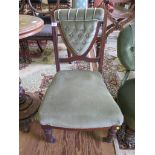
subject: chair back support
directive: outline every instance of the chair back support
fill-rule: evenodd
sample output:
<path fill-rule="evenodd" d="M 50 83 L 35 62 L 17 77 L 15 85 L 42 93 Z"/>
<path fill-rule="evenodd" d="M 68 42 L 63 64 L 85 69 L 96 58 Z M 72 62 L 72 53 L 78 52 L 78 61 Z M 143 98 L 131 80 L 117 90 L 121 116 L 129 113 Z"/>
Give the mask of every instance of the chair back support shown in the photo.
<path fill-rule="evenodd" d="M 119 59 L 125 68 L 130 71 L 134 71 L 135 69 L 135 26 L 134 24 L 135 23 L 131 24 L 124 28 L 119 34 L 117 44 L 117 52 Z"/>
<path fill-rule="evenodd" d="M 126 69 L 126 72 L 124 77 L 121 83 L 122 86 L 125 83 L 129 76 L 130 71 L 134 71 L 135 69 L 135 26 L 133 22 L 132 24 L 130 24 L 123 29 L 120 33 L 118 37 L 117 44 L 117 54 L 119 59 L 122 64 Z"/>
<path fill-rule="evenodd" d="M 106 37 L 105 33 L 106 29 L 106 25 L 107 21 L 106 14 L 105 10 L 104 10 L 100 8 L 90 8 L 86 9 L 70 9 L 56 10 L 54 14 L 55 19 L 58 23 L 58 26 L 63 40 L 68 50 L 71 54 L 71 57 L 65 58 L 59 58 L 59 54 L 55 52 L 56 59 L 56 63 L 57 71 L 61 70 L 60 69 L 60 62 L 70 62 L 80 60 L 90 62 L 98 62 L 99 64 L 99 71 L 102 72 L 103 56 L 104 52 L 104 48 Z M 98 34 L 100 28 L 102 28 L 101 46 L 100 51 L 98 56 L 93 58 L 88 57 L 88 54 L 91 49 L 96 42 Z"/>

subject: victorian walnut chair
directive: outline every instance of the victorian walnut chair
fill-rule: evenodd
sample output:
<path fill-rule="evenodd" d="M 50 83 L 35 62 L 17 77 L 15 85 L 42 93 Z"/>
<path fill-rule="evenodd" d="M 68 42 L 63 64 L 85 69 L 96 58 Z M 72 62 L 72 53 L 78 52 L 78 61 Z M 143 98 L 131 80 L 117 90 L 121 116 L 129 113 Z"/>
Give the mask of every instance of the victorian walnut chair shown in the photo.
<path fill-rule="evenodd" d="M 118 57 L 120 61 L 126 69 L 126 73 L 122 82 L 121 86 L 118 91 L 117 100 L 118 104 L 121 109 L 123 114 L 124 114 L 125 123 L 122 127 L 120 131 L 118 133 L 118 139 L 122 148 L 130 149 L 134 149 L 135 147 L 135 135 L 134 137 L 135 129 L 135 78 L 128 78 L 131 71 L 135 71 L 135 38 L 135 28 L 134 23 L 132 23 L 124 28 L 120 33 L 118 37 L 117 49 L 118 53 Z"/>
<path fill-rule="evenodd" d="M 52 135 L 52 128 L 68 129 L 75 130 L 87 130 L 108 129 L 108 136 L 102 140 L 111 143 L 116 133 L 123 120 L 123 116 L 117 104 L 112 97 L 107 89 L 101 74 L 104 54 L 104 49 L 106 37 L 105 33 L 106 31 L 107 16 L 106 11 L 101 8 L 93 9 L 95 8 L 89 8 L 87 9 L 62 9 L 56 10 L 54 16 L 59 28 L 62 38 L 70 53 L 72 53 L 71 57 L 63 58 L 59 58 L 59 52 L 55 53 L 56 67 L 57 72 L 47 90 L 41 105 L 38 112 L 39 120 L 48 142 L 54 143 L 55 139 Z M 73 61 L 82 61 L 98 63 L 99 64 L 98 71 L 64 70 L 60 72 L 60 63 L 72 62 Z M 102 28 L 102 32 L 101 46 L 100 51 L 98 57 L 88 57 L 88 53 L 92 48 L 96 41 L 97 36 L 100 28 Z"/>

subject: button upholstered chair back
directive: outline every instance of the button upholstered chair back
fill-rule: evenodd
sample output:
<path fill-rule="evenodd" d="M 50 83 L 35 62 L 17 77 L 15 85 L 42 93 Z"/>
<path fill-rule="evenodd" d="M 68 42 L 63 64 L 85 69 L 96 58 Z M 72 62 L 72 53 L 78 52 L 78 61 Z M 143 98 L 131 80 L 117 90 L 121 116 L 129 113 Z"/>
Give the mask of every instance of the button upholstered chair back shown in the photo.
<path fill-rule="evenodd" d="M 119 35 L 118 38 L 117 46 L 118 56 L 120 60 L 123 65 L 127 70 L 134 71 L 135 69 L 135 26 L 134 24 L 130 24 L 122 30 Z"/>
<path fill-rule="evenodd" d="M 60 69 L 59 63 L 62 62 L 69 62 L 78 60 L 82 60 L 90 62 L 98 62 L 99 64 L 99 71 L 101 71 L 104 51 L 104 47 L 106 38 L 105 34 L 106 30 L 106 25 L 107 21 L 106 14 L 104 10 L 100 8 L 89 8 L 87 9 L 64 9 L 56 10 L 54 14 L 55 19 L 58 23 L 58 26 L 63 40 L 68 50 L 71 54 L 72 56 L 68 58 L 59 58 L 59 54 L 57 52 L 56 55 L 57 60 L 56 58 L 57 71 L 61 70 Z M 88 55 L 89 51 L 91 50 L 93 46 L 96 42 L 98 34 L 100 28 L 102 28 L 101 47 L 100 51 L 98 56 L 94 58 L 89 58 Z"/>
<path fill-rule="evenodd" d="M 122 79 L 122 84 L 118 91 L 117 98 L 117 102 L 121 110 L 124 115 L 126 125 L 126 129 L 125 127 L 124 130 L 131 134 L 130 137 L 130 138 L 124 138 L 123 140 L 126 145 L 126 147 L 133 148 L 134 150 L 135 144 L 134 136 L 135 122 L 135 78 L 128 78 L 129 76 L 130 71 L 134 71 L 135 69 L 135 27 L 134 23 L 132 23 L 125 27 L 120 33 L 118 38 L 117 49 L 119 59 L 122 64 L 126 69 L 126 73 L 123 80 Z M 118 134 L 118 139 L 121 139 L 121 134 Z M 121 131 L 123 131 L 123 128 L 122 129 L 119 133 L 121 133 Z M 127 136 L 129 137 L 129 134 Z"/>
<path fill-rule="evenodd" d="M 126 68 L 126 72 L 123 80 L 122 81 L 122 86 L 124 83 L 128 78 L 130 71 L 134 71 L 135 69 L 135 27 L 134 23 L 132 23 L 130 24 L 123 29 L 120 33 L 118 37 L 117 44 L 117 54 L 120 61 L 122 65 Z"/>

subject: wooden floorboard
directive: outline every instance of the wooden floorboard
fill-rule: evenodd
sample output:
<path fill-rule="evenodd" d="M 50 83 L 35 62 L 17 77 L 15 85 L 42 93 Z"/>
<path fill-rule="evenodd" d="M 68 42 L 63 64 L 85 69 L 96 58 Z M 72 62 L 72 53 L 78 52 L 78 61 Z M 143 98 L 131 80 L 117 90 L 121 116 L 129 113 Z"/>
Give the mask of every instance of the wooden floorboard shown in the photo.
<path fill-rule="evenodd" d="M 101 140 L 100 135 L 101 131 L 92 132 L 80 131 L 74 131 L 55 129 L 54 128 L 53 133 L 56 139 L 56 143 L 54 144 L 47 143 L 44 139 L 44 135 L 39 123 L 35 122 L 33 122 L 31 126 L 31 131 L 28 133 L 24 133 L 20 132 L 19 139 L 20 145 L 19 152 L 20 150 L 20 155 L 115 155 L 115 151 L 113 145 L 114 144 L 103 143 Z"/>

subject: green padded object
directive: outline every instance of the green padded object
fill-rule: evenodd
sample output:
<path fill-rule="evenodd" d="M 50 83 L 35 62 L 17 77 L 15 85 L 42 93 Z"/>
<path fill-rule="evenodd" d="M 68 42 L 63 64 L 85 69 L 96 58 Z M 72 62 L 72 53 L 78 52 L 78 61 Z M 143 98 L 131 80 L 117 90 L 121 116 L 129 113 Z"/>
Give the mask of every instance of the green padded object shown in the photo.
<path fill-rule="evenodd" d="M 121 111 L 119 107 L 114 100 L 110 94 L 103 80 L 102 76 L 99 72 L 85 71 L 72 71 L 69 70 L 65 71 L 59 71 L 55 76 L 46 93 L 41 106 L 39 110 L 39 117 L 41 125 L 49 125 L 57 127 L 70 128 L 84 129 L 91 128 L 97 128 L 110 127 L 116 125 L 121 125 L 123 121 L 123 116 Z"/>
<path fill-rule="evenodd" d="M 59 21 L 61 29 L 64 35 L 64 38 L 67 44 L 72 50 L 76 55 L 82 55 L 90 48 L 91 44 L 95 41 L 94 38 L 94 37 L 97 32 L 97 27 L 98 21 L 103 20 L 104 14 L 104 10 L 102 9 L 61 9 L 55 11 L 55 19 Z"/>
<path fill-rule="evenodd" d="M 120 33 L 118 37 L 117 46 L 117 52 L 119 59 L 126 69 L 131 71 L 135 70 L 135 26 L 136 25 L 132 24 L 130 25 L 129 25 L 123 29 Z"/>
<path fill-rule="evenodd" d="M 73 51 L 76 55 L 82 55 L 88 50 L 90 46 L 93 41 L 95 34 L 97 30 L 96 28 L 97 26 L 98 21 L 97 20 L 85 21 L 70 21 L 64 20 L 66 21 L 60 21 L 60 25 L 64 35 L 64 37 L 68 45 Z"/>
<path fill-rule="evenodd" d="M 118 92 L 118 104 L 121 109 L 121 110 L 124 115 L 126 122 L 130 128 L 134 129 L 135 127 L 135 79 L 130 79 L 125 82 L 123 86 L 121 86 Z"/>
<path fill-rule="evenodd" d="M 103 20 L 104 16 L 104 10 L 102 8 L 98 8 L 94 9 L 95 8 L 91 8 L 87 9 L 59 9 L 54 12 L 54 16 L 57 21 L 66 20 L 90 20 L 94 19 L 99 20 Z"/>

